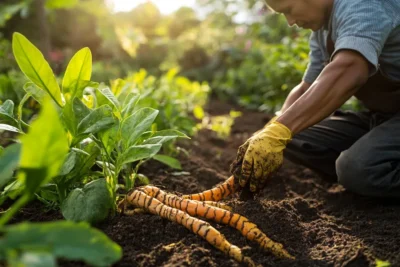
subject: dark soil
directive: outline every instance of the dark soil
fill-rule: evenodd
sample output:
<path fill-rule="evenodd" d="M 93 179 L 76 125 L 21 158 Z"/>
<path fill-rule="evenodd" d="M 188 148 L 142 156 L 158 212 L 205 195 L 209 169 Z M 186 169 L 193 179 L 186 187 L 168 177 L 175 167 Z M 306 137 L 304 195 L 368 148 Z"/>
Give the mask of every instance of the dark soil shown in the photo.
<path fill-rule="evenodd" d="M 284 165 L 277 175 L 271 179 L 265 189 L 255 200 L 241 201 L 237 198 L 227 200 L 228 204 L 234 207 L 234 211 L 248 218 L 255 223 L 272 239 L 283 244 L 288 251 L 296 257 L 295 261 L 278 259 L 269 253 L 261 250 L 256 243 L 248 241 L 237 231 L 227 226 L 213 224 L 232 243 L 242 248 L 244 253 L 263 266 L 375 266 L 376 259 L 389 261 L 394 266 L 400 266 L 400 204 L 394 200 L 362 197 L 348 192 L 339 185 L 330 183 L 309 169 L 285 161 Z M 123 248 L 123 258 L 114 266 L 242 266 L 182 226 L 153 215 L 144 214 L 131 217 L 125 216 L 116 216 L 97 226 Z M 230 137 L 226 140 L 219 140 L 212 131 L 202 130 L 197 137 L 181 143 L 182 147 L 189 151 L 190 156 L 180 155 L 184 173 L 180 173 L 156 162 L 150 162 L 143 167 L 142 172 L 151 178 L 152 183 L 170 191 L 185 193 L 193 193 L 208 189 L 229 177 L 229 166 L 235 157 L 237 149 L 252 133 L 259 129 L 268 121 L 269 117 L 261 113 L 242 110 L 244 115 L 236 120 Z M 59 219 L 62 217 L 52 211 L 38 214 L 36 205 L 23 209 L 23 217 L 34 221 Z M 228 114 L 232 106 L 218 102 L 211 102 L 207 110 L 214 115 Z M 61 261 L 61 266 L 78 266 L 82 264 Z"/>

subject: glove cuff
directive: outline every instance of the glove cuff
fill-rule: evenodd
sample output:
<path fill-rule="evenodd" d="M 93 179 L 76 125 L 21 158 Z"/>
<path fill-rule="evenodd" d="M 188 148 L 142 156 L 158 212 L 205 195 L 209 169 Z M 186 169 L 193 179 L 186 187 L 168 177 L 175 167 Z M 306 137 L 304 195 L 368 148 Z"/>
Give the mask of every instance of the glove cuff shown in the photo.
<path fill-rule="evenodd" d="M 285 145 L 291 141 L 293 135 L 290 129 L 283 124 L 275 120 L 274 120 L 267 126 L 266 127 L 262 132 L 271 137 L 274 137 L 274 139 L 278 139 L 281 143 Z"/>

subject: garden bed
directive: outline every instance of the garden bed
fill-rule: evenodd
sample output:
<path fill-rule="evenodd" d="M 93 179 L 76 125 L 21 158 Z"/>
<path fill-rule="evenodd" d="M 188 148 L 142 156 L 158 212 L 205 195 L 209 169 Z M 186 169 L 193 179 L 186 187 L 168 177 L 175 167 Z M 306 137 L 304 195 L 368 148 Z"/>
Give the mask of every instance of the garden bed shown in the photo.
<path fill-rule="evenodd" d="M 277 175 L 270 180 L 265 190 L 256 199 L 244 202 L 237 199 L 226 200 L 228 204 L 234 207 L 234 211 L 248 218 L 255 223 L 272 239 L 283 244 L 288 251 L 296 257 L 295 261 L 277 259 L 269 253 L 262 251 L 255 242 L 248 241 L 236 230 L 227 226 L 222 226 L 212 223 L 230 242 L 241 247 L 246 255 L 251 257 L 255 262 L 264 266 L 375 266 L 376 259 L 389 261 L 394 266 L 400 266 L 400 206 L 395 200 L 366 198 L 348 192 L 338 185 L 326 182 L 320 176 L 308 169 L 286 161 Z M 181 226 L 153 215 L 144 214 L 131 217 L 118 215 L 96 226 L 123 247 L 123 258 L 114 266 L 241 266 L 239 264 L 210 245 L 203 239 Z M 263 126 L 268 119 L 265 114 L 243 110 L 243 116 L 235 120 L 231 135 L 227 140 L 218 139 L 213 132 L 203 129 L 197 137 L 179 144 L 191 154 L 188 158 L 183 152 L 180 157 L 184 172 L 178 172 L 154 161 L 146 163 L 141 171 L 150 178 L 153 184 L 172 192 L 191 193 L 203 191 L 225 180 L 229 175 L 229 166 L 235 157 L 237 148 L 254 132 Z M 46 221 L 63 218 L 53 211 L 38 211 L 42 207 L 36 203 L 31 203 L 14 220 Z M 212 100 L 207 109 L 213 115 L 227 114 L 232 106 Z M 60 261 L 60 266 L 79 266 L 84 264 Z"/>

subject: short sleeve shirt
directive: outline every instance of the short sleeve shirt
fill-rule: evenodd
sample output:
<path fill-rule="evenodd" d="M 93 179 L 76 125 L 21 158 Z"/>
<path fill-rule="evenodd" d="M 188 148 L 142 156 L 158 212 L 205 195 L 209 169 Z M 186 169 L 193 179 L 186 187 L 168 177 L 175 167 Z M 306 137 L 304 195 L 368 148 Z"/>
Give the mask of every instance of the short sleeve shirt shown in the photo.
<path fill-rule="evenodd" d="M 370 76 L 374 75 L 378 70 L 389 79 L 395 82 L 400 82 L 400 0 L 334 0 L 334 4 L 328 26 L 314 32 L 310 35 L 310 61 L 307 68 L 303 80 L 309 83 L 313 83 L 326 65 L 339 50 L 348 49 L 359 52 L 371 64 Z M 335 47 L 333 54 L 329 55 L 326 43 L 329 31 Z"/>

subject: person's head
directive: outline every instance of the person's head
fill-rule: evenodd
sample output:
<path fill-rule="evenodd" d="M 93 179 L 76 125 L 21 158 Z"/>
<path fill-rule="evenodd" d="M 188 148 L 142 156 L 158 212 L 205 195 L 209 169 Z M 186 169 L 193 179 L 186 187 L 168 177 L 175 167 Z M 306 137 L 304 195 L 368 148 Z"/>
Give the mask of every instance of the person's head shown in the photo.
<path fill-rule="evenodd" d="M 269 7 L 274 11 L 278 13 L 285 15 L 287 21 L 290 26 L 296 25 L 303 28 L 310 29 L 314 31 L 321 29 L 329 18 L 333 3 L 334 0 L 264 0 Z"/>

